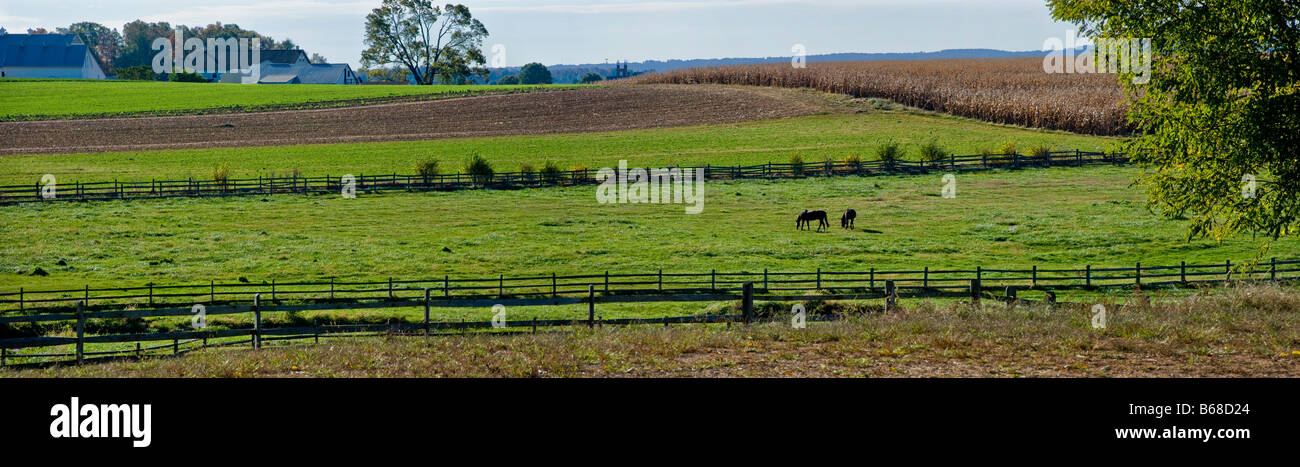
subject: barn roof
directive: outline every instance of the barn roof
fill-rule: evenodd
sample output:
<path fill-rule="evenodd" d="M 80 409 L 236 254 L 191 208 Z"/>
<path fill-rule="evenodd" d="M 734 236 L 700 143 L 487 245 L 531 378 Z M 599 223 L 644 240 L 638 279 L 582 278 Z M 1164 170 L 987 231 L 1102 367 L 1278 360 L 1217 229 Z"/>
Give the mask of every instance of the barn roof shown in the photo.
<path fill-rule="evenodd" d="M 302 83 L 331 84 L 342 81 L 346 74 L 350 72 L 350 66 L 346 64 L 310 64 L 296 70 Z"/>
<path fill-rule="evenodd" d="M 0 66 L 19 67 L 80 67 L 84 65 L 87 55 L 87 47 L 76 34 L 0 34 Z"/>
<path fill-rule="evenodd" d="M 278 64 L 294 64 L 300 57 L 305 61 L 309 60 L 304 50 L 298 49 L 262 49 L 260 52 L 260 59 L 262 63 L 268 62 Z"/>

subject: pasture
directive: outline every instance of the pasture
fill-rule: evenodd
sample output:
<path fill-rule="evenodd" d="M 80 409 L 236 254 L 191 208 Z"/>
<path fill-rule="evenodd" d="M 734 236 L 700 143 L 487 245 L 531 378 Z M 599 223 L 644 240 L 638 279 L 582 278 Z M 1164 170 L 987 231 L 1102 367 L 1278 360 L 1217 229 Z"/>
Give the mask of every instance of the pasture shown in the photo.
<path fill-rule="evenodd" d="M 1183 223 L 1154 216 L 1146 211 L 1141 190 L 1130 185 L 1135 168 L 1091 167 L 982 172 L 958 175 L 956 199 L 943 199 L 941 176 L 843 177 L 772 181 L 708 182 L 703 214 L 687 215 L 680 204 L 598 204 L 592 187 L 414 193 L 360 194 L 356 200 L 333 195 L 286 195 L 208 199 L 173 199 L 19 205 L 5 207 L 5 229 L 0 234 L 0 284 L 7 289 L 74 288 L 85 286 L 249 280 L 377 279 L 510 274 L 674 271 L 683 272 L 779 270 L 792 271 L 974 266 L 1130 266 L 1138 260 L 1146 264 L 1211 263 L 1254 258 L 1260 239 L 1242 236 L 1218 243 L 1207 240 L 1186 241 Z M 795 217 L 802 209 L 824 209 L 836 216 L 850 206 L 858 211 L 857 230 L 830 229 L 825 233 L 795 231 Z M 1271 256 L 1300 257 L 1300 243 L 1290 237 L 1274 243 Z M 48 276 L 32 275 L 38 267 Z"/>
<path fill-rule="evenodd" d="M 899 142 L 907 158 L 916 160 L 920 146 L 934 141 L 953 153 L 964 155 L 996 150 L 1013 142 L 1022 153 L 1040 145 L 1058 149 L 1111 150 L 1117 139 L 995 125 L 967 119 L 907 110 L 866 110 L 858 103 L 849 108 L 858 110 L 761 121 L 575 134 L 506 136 L 364 143 L 350 143 L 67 154 L 35 154 L 0 156 L 0 185 L 35 184 L 45 174 L 54 174 L 60 183 L 118 180 L 123 181 L 148 181 L 154 179 L 211 179 L 213 168 L 225 165 L 231 178 L 289 175 L 295 172 L 305 176 L 356 174 L 411 174 L 418 160 L 437 159 L 442 173 L 460 172 L 469 155 L 478 154 L 490 161 L 498 172 L 515 171 L 525 164 L 538 168 L 546 161 L 553 161 L 565 170 L 575 167 L 595 168 L 616 166 L 619 160 L 627 160 L 631 166 L 706 165 L 746 165 L 788 161 L 793 155 L 809 162 L 857 156 L 865 160 L 875 159 L 878 146 L 887 141 Z"/>
<path fill-rule="evenodd" d="M 297 106 L 329 102 L 416 96 L 421 97 L 489 92 L 518 92 L 541 88 L 571 88 L 577 85 L 534 86 L 445 85 L 433 86 L 350 86 L 328 85 L 255 86 L 238 84 L 95 80 L 61 80 L 5 78 L 0 80 L 0 121 L 13 119 L 81 117 L 153 112 L 166 113 L 202 113 L 206 110 L 221 109 Z"/>

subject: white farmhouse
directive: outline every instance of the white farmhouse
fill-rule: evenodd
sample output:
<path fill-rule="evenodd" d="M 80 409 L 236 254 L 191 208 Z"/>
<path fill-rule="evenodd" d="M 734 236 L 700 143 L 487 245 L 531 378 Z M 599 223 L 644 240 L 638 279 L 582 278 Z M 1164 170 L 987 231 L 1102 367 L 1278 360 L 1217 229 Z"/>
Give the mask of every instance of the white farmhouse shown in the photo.
<path fill-rule="evenodd" d="M 260 78 L 257 84 L 359 84 L 360 80 L 348 64 L 315 64 L 310 62 L 305 52 L 300 49 L 268 49 L 260 51 L 261 61 L 259 65 Z M 220 77 L 219 81 L 225 83 L 251 83 L 250 76 L 235 74 L 227 74 Z"/>

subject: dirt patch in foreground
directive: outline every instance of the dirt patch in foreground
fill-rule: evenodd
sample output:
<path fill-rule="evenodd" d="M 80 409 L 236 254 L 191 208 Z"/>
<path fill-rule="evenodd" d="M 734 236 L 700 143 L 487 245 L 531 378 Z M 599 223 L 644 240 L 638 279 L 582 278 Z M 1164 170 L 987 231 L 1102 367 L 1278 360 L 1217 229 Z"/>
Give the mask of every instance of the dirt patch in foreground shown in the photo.
<path fill-rule="evenodd" d="M 217 115 L 12 122 L 0 122 L 0 154 L 61 153 L 363 142 L 607 131 L 750 121 L 798 116 L 827 111 L 826 104 L 805 94 L 758 88 L 668 85 L 664 86 L 617 86 L 560 91 L 487 96 L 342 108 Z"/>

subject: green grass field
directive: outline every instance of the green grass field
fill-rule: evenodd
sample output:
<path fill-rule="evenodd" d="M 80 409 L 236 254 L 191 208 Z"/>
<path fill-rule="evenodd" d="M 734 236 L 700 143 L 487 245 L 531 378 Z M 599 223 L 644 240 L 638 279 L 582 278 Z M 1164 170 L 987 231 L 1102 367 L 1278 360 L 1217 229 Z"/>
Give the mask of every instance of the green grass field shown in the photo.
<path fill-rule="evenodd" d="M 856 155 L 874 160 L 877 146 L 888 139 L 901 143 L 909 158 L 916 159 L 920 145 L 934 140 L 956 154 L 966 155 L 1000 148 L 1005 143 L 1014 142 L 1022 153 L 1039 144 L 1059 149 L 1097 150 L 1113 148 L 1117 139 L 994 125 L 966 119 L 907 111 L 877 111 L 851 115 L 820 115 L 745 123 L 596 133 L 451 139 L 423 141 L 152 151 L 85 154 L 0 156 L 0 185 L 27 185 L 36 183 L 46 173 L 55 175 L 60 183 L 118 180 L 143 181 L 154 179 L 211 179 L 213 167 L 227 165 L 233 178 L 288 174 L 296 171 L 305 176 L 412 173 L 415 162 L 425 158 L 439 159 L 444 173 L 458 172 L 470 154 L 478 153 L 491 160 L 497 171 L 516 171 L 523 162 L 539 167 L 546 160 L 556 161 L 564 168 L 579 166 L 594 168 L 616 166 L 621 158 L 634 166 L 762 164 L 768 162 L 786 162 L 795 154 L 810 162 Z"/>
<path fill-rule="evenodd" d="M 272 106 L 417 95 L 457 93 L 476 91 L 505 91 L 536 88 L 538 86 L 452 85 L 426 86 L 374 86 L 300 85 L 284 86 L 142 81 L 92 80 L 51 80 L 6 78 L 0 80 L 0 120 L 18 117 L 53 117 L 164 111 L 187 111 L 219 108 Z M 556 87 L 574 87 L 569 84 Z"/>
<path fill-rule="evenodd" d="M 1145 210 L 1141 190 L 1130 185 L 1137 168 L 1085 167 L 959 174 L 957 199 L 940 198 L 941 176 L 844 177 L 775 181 L 709 182 L 703 214 L 686 215 L 682 205 L 603 205 L 596 202 L 594 187 L 416 193 L 363 194 L 352 200 L 333 195 L 286 195 L 216 199 L 179 199 L 19 205 L 3 208 L 5 229 L 0 230 L 0 286 L 7 290 L 160 283 L 251 280 L 368 279 L 514 275 L 542 273 L 651 272 L 762 271 L 862 270 L 931 267 L 1126 266 L 1245 260 L 1254 257 L 1262 239 L 1243 236 L 1217 244 L 1207 240 L 1185 241 L 1185 223 L 1158 218 Z M 794 215 L 804 208 L 829 210 L 834 216 L 848 206 L 859 210 L 858 230 L 813 233 L 794 230 Z M 1300 239 L 1279 240 L 1270 254 L 1283 258 L 1300 256 Z M 29 275 L 38 266 L 50 275 L 43 277 Z"/>

